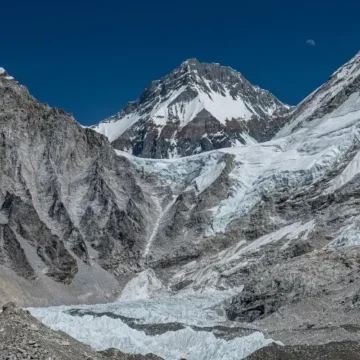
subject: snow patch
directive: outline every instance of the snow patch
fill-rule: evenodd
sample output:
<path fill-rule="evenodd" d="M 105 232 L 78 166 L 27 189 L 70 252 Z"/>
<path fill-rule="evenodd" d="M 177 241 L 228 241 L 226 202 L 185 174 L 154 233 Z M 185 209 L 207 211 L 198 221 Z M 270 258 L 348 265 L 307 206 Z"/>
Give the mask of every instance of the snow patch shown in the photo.
<path fill-rule="evenodd" d="M 120 301 L 128 301 L 143 300 L 148 299 L 157 295 L 159 291 L 163 289 L 163 285 L 161 281 L 157 278 L 155 272 L 151 269 L 147 269 L 139 274 L 134 278 L 127 283 L 125 287 L 122 291 L 120 297 L 117 299 Z"/>

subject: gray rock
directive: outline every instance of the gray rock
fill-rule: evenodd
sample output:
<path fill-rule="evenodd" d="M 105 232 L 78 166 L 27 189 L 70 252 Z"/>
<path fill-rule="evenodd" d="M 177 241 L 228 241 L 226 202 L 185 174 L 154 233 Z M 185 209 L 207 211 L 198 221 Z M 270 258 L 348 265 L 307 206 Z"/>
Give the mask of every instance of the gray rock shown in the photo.
<path fill-rule="evenodd" d="M 96 277 L 109 277 L 107 281 L 116 283 L 115 277 L 121 282 L 121 277 L 137 269 L 141 251 L 148 236 L 148 212 L 152 205 L 146 198 L 137 183 L 132 165 L 125 159 L 117 156 L 105 137 L 89 129 L 82 128 L 71 116 L 63 111 L 41 104 L 31 97 L 26 88 L 6 77 L 0 77 L 0 165 L 2 170 L 0 176 L 0 264 L 5 270 L 0 271 L 4 286 L 0 285 L 0 292 L 7 298 L 13 296 L 5 281 L 11 274 L 15 274 L 10 283 L 21 283 L 20 288 L 24 288 L 21 278 L 36 286 L 46 283 L 46 288 L 61 289 L 55 283 L 72 284 L 76 277 L 84 290 L 74 286 L 74 292 L 80 297 L 81 291 L 88 292 Z M 26 295 L 20 299 L 22 293 L 17 293 L 21 304 Z M 44 280 L 44 276 L 50 278 L 50 282 Z M 101 268 L 109 272 L 107 276 Z"/>

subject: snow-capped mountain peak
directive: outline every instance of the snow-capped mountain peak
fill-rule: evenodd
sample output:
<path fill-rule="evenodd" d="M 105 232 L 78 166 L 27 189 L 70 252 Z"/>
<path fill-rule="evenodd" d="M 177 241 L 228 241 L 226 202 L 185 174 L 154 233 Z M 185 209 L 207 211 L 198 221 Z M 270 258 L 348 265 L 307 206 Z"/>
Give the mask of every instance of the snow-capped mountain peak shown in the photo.
<path fill-rule="evenodd" d="M 136 155 L 151 157 L 174 157 L 189 155 L 213 149 L 269 140 L 282 125 L 283 115 L 288 112 L 289 107 L 283 104 L 269 92 L 251 84 L 238 72 L 229 67 L 225 67 L 215 63 L 201 63 L 197 59 L 191 58 L 182 63 L 179 67 L 166 76 L 159 80 L 151 82 L 137 101 L 129 103 L 123 110 L 93 128 L 97 131 L 107 136 L 117 149 L 129 151 Z"/>

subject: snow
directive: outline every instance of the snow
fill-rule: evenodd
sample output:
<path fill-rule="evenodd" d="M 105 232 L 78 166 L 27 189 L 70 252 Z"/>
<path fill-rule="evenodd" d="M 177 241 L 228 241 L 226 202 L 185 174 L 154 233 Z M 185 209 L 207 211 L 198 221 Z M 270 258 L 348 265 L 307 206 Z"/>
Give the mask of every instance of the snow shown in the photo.
<path fill-rule="evenodd" d="M 332 181 L 332 186 L 327 189 L 326 192 L 329 193 L 333 192 L 337 189 L 341 187 L 350 181 L 357 175 L 360 173 L 360 152 L 358 152 L 355 156 L 350 162 L 342 173 L 336 178 Z"/>
<path fill-rule="evenodd" d="M 228 262 L 236 256 L 243 255 L 244 253 L 256 251 L 262 246 L 278 241 L 284 238 L 293 240 L 297 238 L 302 232 L 308 232 L 313 229 L 314 225 L 313 221 L 303 224 L 296 222 L 290 225 L 284 227 L 272 233 L 263 236 L 250 243 L 250 244 L 242 248 L 235 254 L 228 258 L 223 257 L 223 262 Z"/>
<path fill-rule="evenodd" d="M 163 218 L 174 204 L 176 201 L 177 197 L 173 195 L 173 198 L 167 205 L 163 211 L 162 208 L 158 200 L 159 199 L 154 198 L 155 203 L 159 211 L 159 215 L 158 215 L 154 225 L 153 230 L 147 242 L 145 250 L 143 255 L 144 259 L 149 254 L 151 247 L 152 244 L 157 234 L 160 225 Z"/>
<path fill-rule="evenodd" d="M 186 183 L 191 173 L 192 179 L 187 185 L 186 191 L 195 190 L 198 195 L 211 186 L 221 174 L 225 167 L 224 155 L 229 154 L 234 155 L 234 162 L 231 170 L 228 175 L 230 185 L 227 198 L 220 201 L 218 206 L 212 209 L 212 224 L 206 229 L 206 236 L 212 236 L 217 233 L 224 232 L 231 222 L 247 214 L 258 204 L 262 201 L 263 196 L 286 187 L 289 190 L 307 186 L 326 177 L 328 173 L 339 167 L 351 154 L 357 147 L 360 140 L 360 93 L 354 93 L 337 109 L 321 118 L 312 121 L 295 133 L 265 143 L 249 145 L 217 150 L 180 159 L 162 160 L 141 159 L 126 155 L 138 169 L 144 169 L 145 172 L 157 174 L 165 183 L 174 188 Z M 359 173 L 359 155 L 356 155 L 339 176 L 329 184 L 329 191 L 333 191 L 342 186 Z M 119 151 L 118 155 L 125 155 Z"/>
<path fill-rule="evenodd" d="M 197 81 L 186 80 L 185 77 L 189 72 L 183 74 L 174 80 L 170 77 L 163 78 L 163 82 L 167 84 L 169 88 L 173 87 L 173 89 L 168 91 L 164 96 L 160 90 L 160 82 L 154 89 L 152 94 L 148 94 L 145 103 L 139 104 L 135 111 L 130 113 L 120 112 L 116 115 L 92 127 L 96 131 L 108 137 L 109 141 L 112 142 L 141 119 L 151 122 L 158 128 L 159 133 L 168 122 L 179 121 L 181 129 L 194 119 L 201 111 L 205 110 L 226 126 L 227 120 L 240 119 L 246 121 L 251 119 L 253 115 L 258 115 L 257 111 L 252 107 L 251 102 L 245 100 L 240 96 L 234 98 L 230 93 L 231 87 L 228 88 L 215 80 L 211 81 L 203 77 L 199 76 L 197 70 L 191 70 Z M 274 102 L 271 106 L 261 108 L 261 111 L 271 116 L 283 104 Z M 213 91 L 214 85 L 222 87 L 221 92 Z M 238 72 L 239 81 L 242 81 L 242 77 Z M 190 98 L 188 98 L 190 88 L 191 92 Z M 199 83 L 205 86 L 198 86 Z M 259 92 L 263 91 L 259 88 Z"/>
<path fill-rule="evenodd" d="M 331 243 L 327 245 L 327 248 L 348 247 L 356 246 L 360 246 L 360 218 L 358 217 L 357 217 L 353 219 L 352 223 L 343 230 L 342 230 L 341 234 L 334 239 Z"/>
<path fill-rule="evenodd" d="M 226 166 L 226 162 L 220 162 L 220 164 L 216 158 L 217 157 L 210 157 L 206 163 L 206 164 L 202 169 L 199 175 L 194 181 L 196 185 L 195 186 L 196 191 L 200 194 L 201 193 L 205 190 L 219 177 Z"/>
<path fill-rule="evenodd" d="M 159 279 L 156 276 L 155 272 L 151 269 L 147 269 L 131 280 L 127 283 L 121 294 L 119 298 L 120 301 L 130 301 L 143 300 L 148 299 L 155 296 L 159 294 L 159 291 L 163 289 L 163 285 Z"/>
<path fill-rule="evenodd" d="M 116 117 L 100 123 L 92 128 L 94 130 L 104 135 L 108 138 L 110 142 L 114 141 L 130 127 L 134 124 L 141 118 L 138 114 L 134 113 L 135 114 L 129 114 L 122 118 L 118 119 Z"/>
<path fill-rule="evenodd" d="M 148 114 L 149 117 L 160 129 L 165 126 L 169 119 L 175 118 L 180 120 L 181 127 L 183 127 L 191 121 L 204 109 L 211 113 L 214 117 L 225 125 L 227 120 L 242 118 L 248 121 L 254 113 L 250 112 L 242 99 L 235 99 L 227 92 L 225 96 L 213 91 L 208 94 L 203 92 L 199 89 L 194 89 L 198 91 L 198 96 L 188 102 L 180 101 L 170 104 L 175 100 L 186 90 L 185 86 L 170 93 L 166 100 L 160 99 L 158 103 L 154 106 Z M 120 118 L 115 117 L 100 123 L 92 129 L 108 137 L 110 143 L 116 139 L 141 118 L 137 113 L 133 113 Z"/>
<path fill-rule="evenodd" d="M 14 77 L 7 75 L 7 73 L 5 69 L 1 67 L 0 68 L 0 76 L 2 76 L 7 80 L 14 80 Z"/>
<path fill-rule="evenodd" d="M 276 231 L 270 233 L 248 243 L 244 240 L 240 240 L 239 242 L 209 258 L 205 258 L 198 261 L 194 261 L 183 266 L 175 275 L 172 281 L 176 283 L 183 281 L 190 278 L 193 281 L 190 288 L 182 292 L 185 293 L 193 293 L 195 289 L 206 292 L 210 289 L 215 289 L 219 287 L 227 289 L 228 285 L 223 279 L 237 273 L 240 269 L 249 265 L 250 255 L 259 251 L 263 246 L 283 240 L 288 240 L 284 247 L 285 248 L 293 241 L 299 239 L 306 239 L 313 230 L 315 223 L 313 220 L 305 223 L 297 222 L 283 227 Z M 242 291 L 238 288 L 237 292 Z"/>
<path fill-rule="evenodd" d="M 71 316 L 68 311 L 75 308 L 66 306 L 47 308 L 33 308 L 29 309 L 31 313 L 45 324 L 55 330 L 60 330 L 98 350 L 103 350 L 109 348 L 116 348 L 127 353 L 138 353 L 142 354 L 153 353 L 167 360 L 185 358 L 189 360 L 237 360 L 242 359 L 258 349 L 271 343 L 272 339 L 266 339 L 262 333 L 256 331 L 248 336 L 238 337 L 228 341 L 217 337 L 210 331 L 195 330 L 192 326 L 209 327 L 219 325 L 232 327 L 232 323 L 224 323 L 225 317 L 223 302 L 231 296 L 232 292 L 218 292 L 200 296 L 175 297 L 177 296 L 133 301 L 121 301 L 117 303 L 75 307 L 81 311 L 91 311 L 100 315 L 96 317 L 90 313 L 82 316 Z M 110 313 L 131 318 L 137 318 L 140 324 L 154 324 L 177 323 L 182 324 L 184 328 L 176 331 L 168 331 L 160 335 L 151 336 L 130 327 L 119 318 L 113 318 L 103 314 Z"/>
<path fill-rule="evenodd" d="M 314 112 L 332 98 L 338 94 L 347 86 L 353 82 L 356 77 L 360 75 L 360 58 L 358 54 L 333 74 L 326 87 L 322 86 L 316 90 L 305 99 L 297 107 L 303 109 L 298 116 L 280 130 L 275 138 L 279 138 L 291 134 L 300 124 L 303 128 L 307 126 L 306 121 Z"/>
<path fill-rule="evenodd" d="M 193 113 L 194 115 L 188 118 L 184 117 L 183 122 L 185 124 L 192 120 L 201 110 L 205 109 L 209 112 L 218 120 L 223 124 L 226 124 L 226 120 L 237 119 L 241 118 L 242 119 L 249 120 L 253 114 L 253 113 L 249 111 L 244 101 L 240 98 L 235 99 L 230 95 L 229 90 L 226 90 L 225 96 L 212 90 L 209 94 L 203 92 L 199 89 L 197 89 L 199 95 L 194 101 L 198 99 L 197 103 L 199 104 L 197 108 Z"/>
<path fill-rule="evenodd" d="M 247 145 L 254 145 L 258 143 L 256 140 L 246 133 L 242 134 L 242 137 L 244 141 L 245 141 Z M 243 146 L 243 144 L 241 144 L 237 139 L 236 141 L 236 146 Z"/>

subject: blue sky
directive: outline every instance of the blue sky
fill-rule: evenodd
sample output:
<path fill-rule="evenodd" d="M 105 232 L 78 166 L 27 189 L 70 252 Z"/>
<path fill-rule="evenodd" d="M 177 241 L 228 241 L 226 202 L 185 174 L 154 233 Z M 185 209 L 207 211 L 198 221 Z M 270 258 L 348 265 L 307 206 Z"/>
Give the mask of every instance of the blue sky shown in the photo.
<path fill-rule="evenodd" d="M 126 1 L 105 0 L 99 1 L 19 1 L 1 3 L 0 38 L 1 50 L 0 65 L 30 89 L 31 93 L 41 101 L 73 113 L 78 121 L 86 125 L 93 124 L 118 111 L 129 101 L 137 98 L 149 82 L 165 75 L 187 58 L 195 57 L 204 62 L 216 62 L 236 68 L 251 82 L 271 91 L 283 102 L 295 105 L 322 83 L 340 66 L 360 50 L 360 2 L 352 0 L 334 1 L 240 1 L 225 0 L 219 1 Z M 305 43 L 310 39 L 315 40 L 316 46 Z"/>

